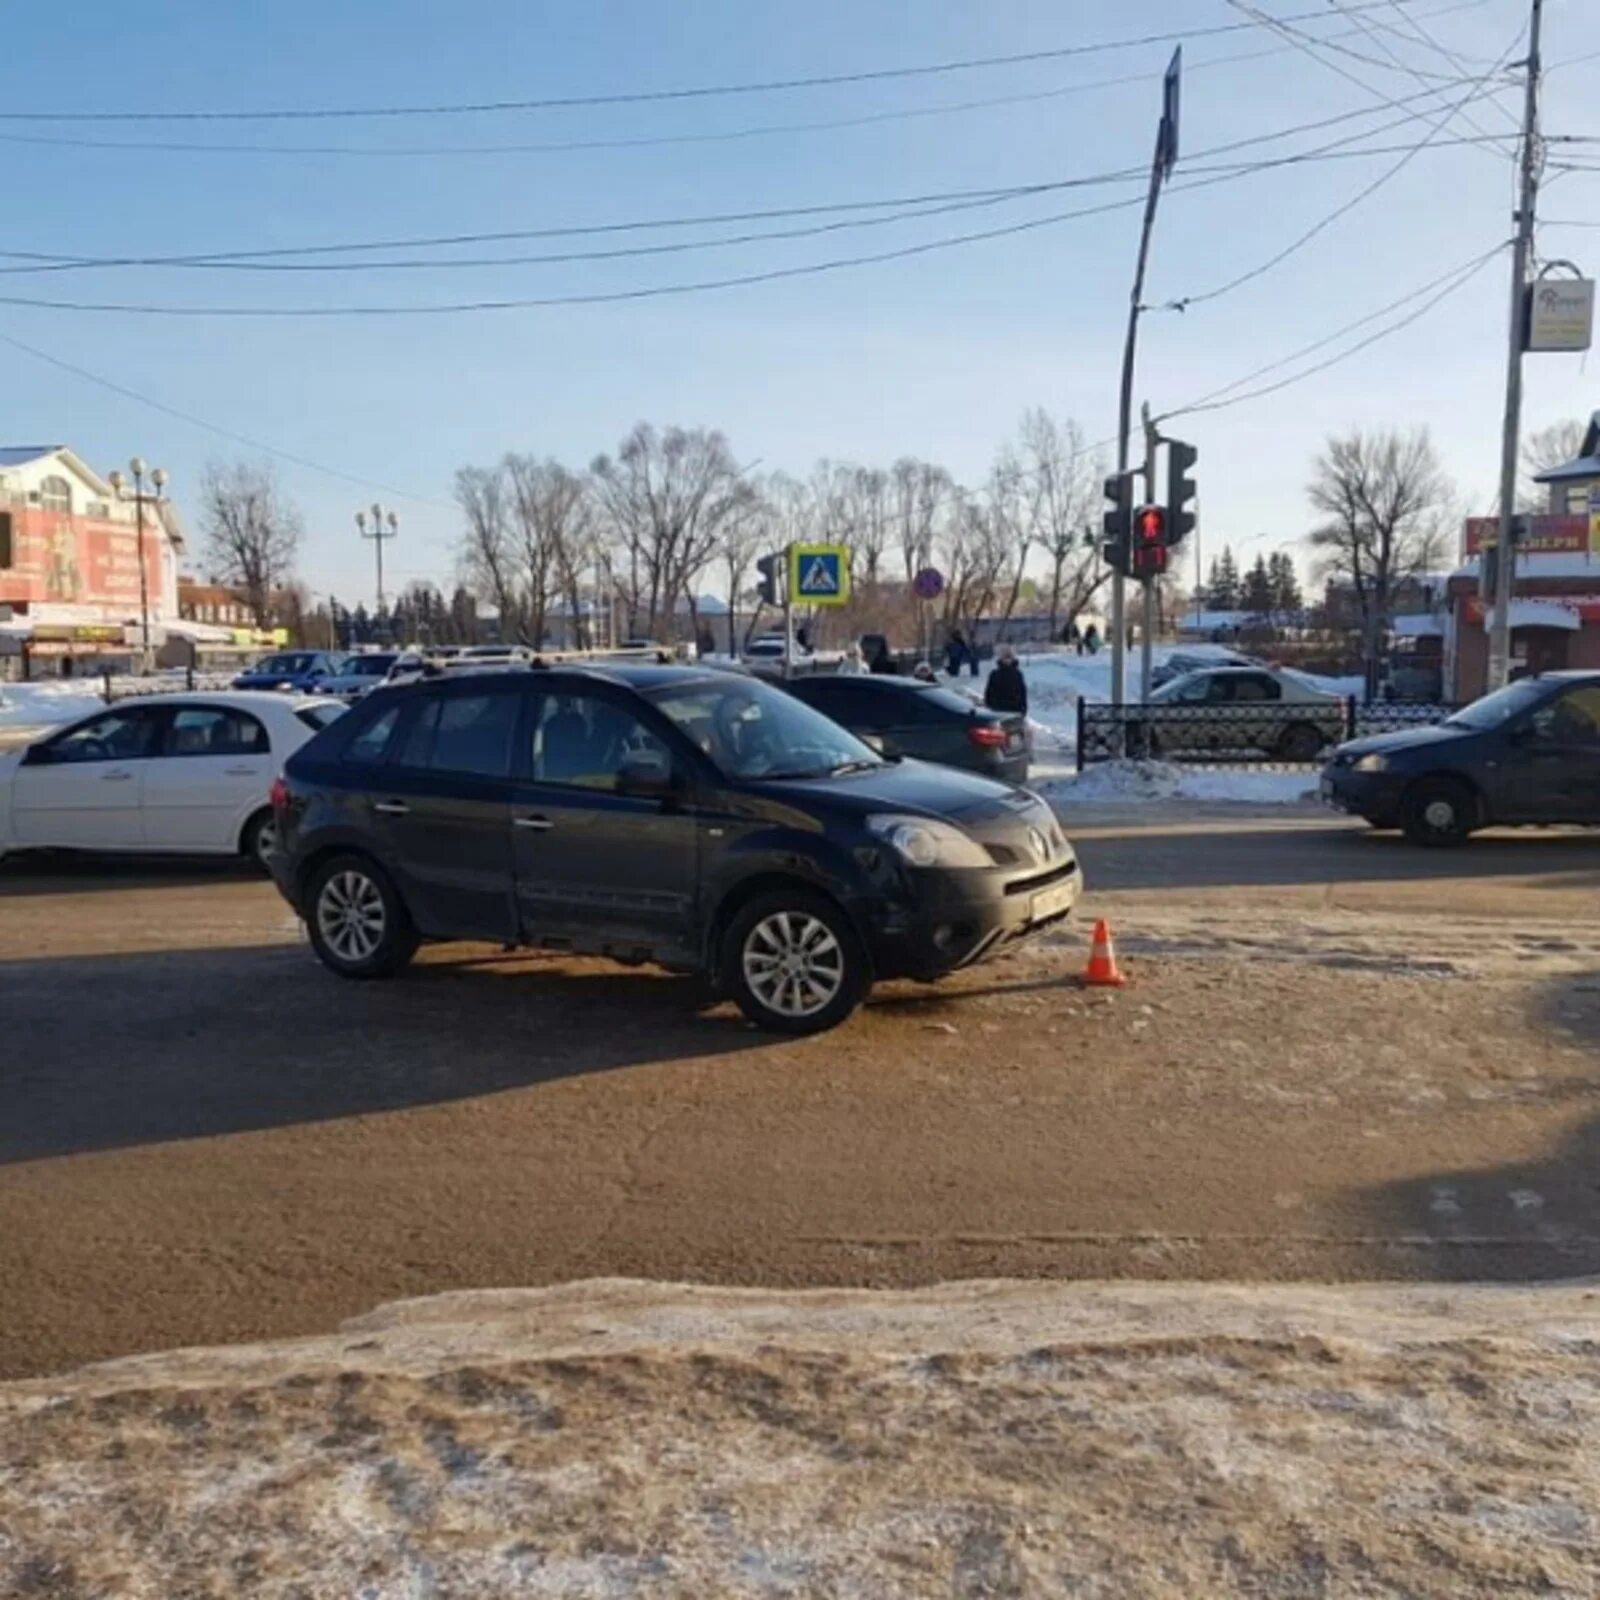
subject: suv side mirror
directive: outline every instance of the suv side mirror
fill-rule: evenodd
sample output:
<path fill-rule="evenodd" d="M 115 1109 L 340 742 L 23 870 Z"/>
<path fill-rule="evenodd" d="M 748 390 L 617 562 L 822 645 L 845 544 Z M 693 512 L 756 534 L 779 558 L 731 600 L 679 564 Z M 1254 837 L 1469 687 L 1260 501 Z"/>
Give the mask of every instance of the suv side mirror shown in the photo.
<path fill-rule="evenodd" d="M 680 793 L 681 785 L 668 756 L 663 753 L 645 752 L 631 755 L 618 772 L 615 791 L 619 796 L 666 801 L 675 798 Z"/>

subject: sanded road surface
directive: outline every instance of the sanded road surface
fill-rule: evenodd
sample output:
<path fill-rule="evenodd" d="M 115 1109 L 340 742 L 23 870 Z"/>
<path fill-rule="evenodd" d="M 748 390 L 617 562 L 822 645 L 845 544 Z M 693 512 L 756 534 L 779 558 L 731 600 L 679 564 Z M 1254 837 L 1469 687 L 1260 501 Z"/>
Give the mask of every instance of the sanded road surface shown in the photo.
<path fill-rule="evenodd" d="M 786 1285 L 901 1285 L 972 1276 L 1539 1278 L 1600 1270 L 1600 835 L 1503 835 L 1448 855 L 1419 852 L 1313 813 L 1164 813 L 1141 808 L 1139 826 L 1098 811 L 1068 816 L 1093 890 L 1086 912 L 1112 915 L 1134 983 L 1118 993 L 1080 991 L 1081 931 L 932 989 L 890 985 L 846 1028 L 810 1042 L 772 1041 L 680 980 L 571 960 L 462 947 L 433 950 L 403 981 L 348 985 L 322 974 L 270 886 L 230 869 L 50 861 L 0 864 L 0 1285 L 0 1375 L 34 1374 L 132 1350 L 320 1331 L 381 1301 L 453 1288 L 536 1284 L 598 1274 Z"/>

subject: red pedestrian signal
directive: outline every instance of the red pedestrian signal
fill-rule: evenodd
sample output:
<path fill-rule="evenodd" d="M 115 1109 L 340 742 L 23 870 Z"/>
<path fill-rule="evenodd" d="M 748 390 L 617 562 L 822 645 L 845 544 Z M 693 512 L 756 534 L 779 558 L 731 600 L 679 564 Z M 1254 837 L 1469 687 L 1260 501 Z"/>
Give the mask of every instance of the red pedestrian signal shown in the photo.
<path fill-rule="evenodd" d="M 1134 517 L 1134 543 L 1132 569 L 1135 576 L 1145 578 L 1159 576 L 1167 570 L 1167 514 L 1165 508 L 1155 505 L 1145 505 L 1136 511 Z"/>

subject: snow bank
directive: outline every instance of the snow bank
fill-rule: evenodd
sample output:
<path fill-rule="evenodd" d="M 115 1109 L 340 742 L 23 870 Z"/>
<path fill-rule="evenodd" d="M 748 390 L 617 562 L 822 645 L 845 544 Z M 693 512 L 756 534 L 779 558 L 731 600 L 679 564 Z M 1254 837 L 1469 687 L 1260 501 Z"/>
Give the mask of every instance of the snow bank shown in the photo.
<path fill-rule="evenodd" d="M 1316 780 L 1305 773 L 1287 773 L 1245 769 L 1195 769 L 1162 762 L 1113 761 L 1090 766 L 1077 776 L 1049 779 L 1035 786 L 1055 805 L 1182 800 L 1201 802 L 1239 802 L 1290 805 L 1313 797 Z"/>
<path fill-rule="evenodd" d="M 101 708 L 103 701 L 96 685 L 88 680 L 63 679 L 37 682 L 0 684 L 0 727 L 17 728 L 54 725 L 70 721 Z"/>
<path fill-rule="evenodd" d="M 1426 1595 L 1594 1594 L 1600 1573 L 1600 1391 L 1592 1381 L 1597 1311 L 1590 1285 L 1523 1288 L 961 1283 L 897 1293 L 747 1291 L 614 1282 L 443 1296 L 386 1307 L 328 1337 L 144 1357 L 0 1389 L 0 1593 L 161 1600 L 177 1594 L 588 1597 L 1048 1595 Z"/>

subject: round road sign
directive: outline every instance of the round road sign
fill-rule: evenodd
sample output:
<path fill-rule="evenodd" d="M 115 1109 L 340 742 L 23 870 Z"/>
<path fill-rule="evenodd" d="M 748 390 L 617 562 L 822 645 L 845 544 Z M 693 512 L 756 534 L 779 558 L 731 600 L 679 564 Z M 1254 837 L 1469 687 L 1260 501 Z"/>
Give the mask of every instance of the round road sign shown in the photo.
<path fill-rule="evenodd" d="M 918 571 L 913 580 L 913 592 L 918 599 L 929 601 L 936 599 L 943 593 L 945 582 L 943 574 L 937 569 L 930 566 Z"/>

